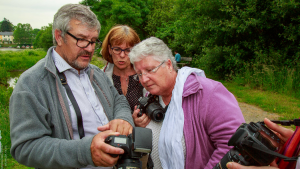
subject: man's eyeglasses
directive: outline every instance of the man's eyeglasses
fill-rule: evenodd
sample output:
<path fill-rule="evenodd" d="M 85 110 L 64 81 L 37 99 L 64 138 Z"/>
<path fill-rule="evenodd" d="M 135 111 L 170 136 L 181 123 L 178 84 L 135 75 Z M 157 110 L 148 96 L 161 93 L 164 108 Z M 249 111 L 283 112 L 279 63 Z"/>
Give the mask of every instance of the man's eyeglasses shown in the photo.
<path fill-rule="evenodd" d="M 94 40 L 96 41 L 91 41 L 84 39 L 75 37 L 75 36 L 68 32 L 65 32 L 72 37 L 77 40 L 77 41 L 76 45 L 81 48 L 85 48 L 88 47 L 89 44 L 94 45 L 95 43 L 97 47 L 100 47 L 102 43 L 99 39 Z"/>
<path fill-rule="evenodd" d="M 138 77 L 141 78 L 143 74 L 145 76 L 146 76 L 156 73 L 161 66 L 165 61 L 163 61 L 163 62 L 153 69 L 143 73 L 138 74 L 140 73 L 137 73 Z"/>
<path fill-rule="evenodd" d="M 114 54 L 120 54 L 123 50 L 126 56 L 127 55 L 130 53 L 131 49 L 130 48 L 122 49 L 119 47 L 114 47 L 112 48 L 111 48 Z"/>

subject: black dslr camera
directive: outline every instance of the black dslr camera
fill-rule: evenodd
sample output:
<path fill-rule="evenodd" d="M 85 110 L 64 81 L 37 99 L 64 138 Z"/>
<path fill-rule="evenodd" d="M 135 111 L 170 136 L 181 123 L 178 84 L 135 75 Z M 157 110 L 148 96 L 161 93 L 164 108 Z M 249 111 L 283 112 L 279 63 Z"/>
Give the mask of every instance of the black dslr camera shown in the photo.
<path fill-rule="evenodd" d="M 163 120 L 165 115 L 165 109 L 160 105 L 158 100 L 158 96 L 150 94 L 149 93 L 148 97 L 140 97 L 138 101 L 139 101 L 139 105 L 136 107 L 141 110 L 140 111 L 138 115 L 138 117 L 142 116 L 143 113 L 145 113 L 153 120 L 157 122 L 159 122 Z"/>
<path fill-rule="evenodd" d="M 228 161 L 229 162 L 236 162 L 242 165 L 247 166 L 266 166 L 270 164 L 277 157 L 282 158 L 286 161 L 293 161 L 297 160 L 297 156 L 295 159 L 294 157 L 290 158 L 278 153 L 283 147 L 284 142 L 275 134 L 271 130 L 265 126 L 264 122 L 259 122 L 255 123 L 251 122 L 249 124 L 243 123 L 232 136 L 228 143 L 229 146 L 234 146 L 221 160 L 213 169 L 227 169 L 226 165 Z M 289 125 L 293 124 L 295 125 L 299 125 L 300 119 L 296 119 L 293 121 L 274 121 L 272 122 L 284 125 Z"/>
<path fill-rule="evenodd" d="M 119 156 L 120 157 L 116 165 L 117 169 L 140 169 L 142 168 L 142 164 L 140 160 L 139 160 L 142 156 L 151 152 L 152 150 L 152 130 L 147 128 L 138 127 L 134 127 L 133 130 L 132 134 L 128 135 L 129 136 L 122 135 L 116 136 L 112 135 L 107 137 L 105 140 L 106 143 L 112 145 L 112 146 L 121 148 L 124 150 L 124 154 Z M 118 156 L 116 154 L 112 154 L 113 158 Z"/>

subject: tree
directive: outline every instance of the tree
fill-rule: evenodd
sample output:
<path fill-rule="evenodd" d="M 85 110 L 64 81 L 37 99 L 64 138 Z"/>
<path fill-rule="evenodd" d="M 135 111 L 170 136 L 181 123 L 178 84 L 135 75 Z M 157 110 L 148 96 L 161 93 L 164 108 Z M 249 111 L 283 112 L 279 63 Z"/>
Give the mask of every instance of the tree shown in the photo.
<path fill-rule="evenodd" d="M 172 32 L 169 28 L 171 28 L 169 26 L 173 25 L 174 22 L 176 17 L 174 11 L 174 0 L 152 0 L 152 3 L 150 7 L 150 11 L 148 15 L 147 16 L 148 21 L 146 26 L 145 29 L 151 36 L 156 36 L 162 39 L 167 43 L 167 39 L 172 39 L 171 36 L 173 36 L 169 33 Z M 160 28 L 167 28 L 167 29 L 163 30 Z M 165 38 L 168 37 L 170 38 Z"/>
<path fill-rule="evenodd" d="M 35 28 L 35 29 L 32 30 L 32 34 L 33 40 L 34 40 L 40 30 L 40 29 Z"/>
<path fill-rule="evenodd" d="M 0 32 L 13 32 L 14 29 L 12 28 L 14 27 L 13 24 L 7 19 L 5 17 L 1 23 Z"/>
<path fill-rule="evenodd" d="M 139 35 L 141 39 L 143 39 L 149 36 L 148 32 L 144 29 L 147 24 L 147 16 L 150 12 L 151 0 L 133 0 L 135 1 L 129 0 L 100 0 L 102 1 L 94 0 L 84 0 L 80 3 L 89 6 L 92 11 L 96 14 L 101 24 L 102 28 L 101 32 L 100 39 L 104 39 L 105 36 L 111 27 L 117 24 L 125 24 L 131 27 L 136 30 Z"/>
<path fill-rule="evenodd" d="M 52 24 L 50 24 L 47 26 L 42 27 L 42 28 L 37 34 L 35 39 L 33 43 L 34 48 L 43 48 L 45 50 L 49 49 L 52 45 L 53 47 L 52 32 Z"/>
<path fill-rule="evenodd" d="M 18 23 L 18 24 L 15 28 L 15 30 L 13 34 L 14 38 L 14 41 L 19 44 L 32 44 L 33 39 L 32 34 L 32 28 L 30 24 L 24 24 Z"/>

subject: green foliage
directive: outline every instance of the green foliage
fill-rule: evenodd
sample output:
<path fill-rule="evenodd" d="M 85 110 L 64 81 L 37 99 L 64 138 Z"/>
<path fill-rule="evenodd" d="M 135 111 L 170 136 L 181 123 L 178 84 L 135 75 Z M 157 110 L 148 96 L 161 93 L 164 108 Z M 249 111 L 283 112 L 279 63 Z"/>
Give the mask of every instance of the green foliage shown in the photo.
<path fill-rule="evenodd" d="M 42 50 L 38 50 L 26 49 L 27 50 L 17 51 L 0 51 L 0 68 L 5 70 L 7 72 L 15 70 L 25 70 L 29 68 L 34 65 L 37 61 L 45 57 L 46 53 L 46 52 Z"/>
<path fill-rule="evenodd" d="M 97 0 L 84 0 L 79 3 L 89 6 L 91 6 L 91 10 L 96 14 L 101 24 L 102 28 L 100 36 L 100 39 L 103 40 L 105 36 L 108 32 L 111 27 L 117 24 L 125 24 L 131 27 L 136 30 L 141 39 L 148 37 L 148 32 L 144 29 L 147 23 L 147 16 L 150 11 L 149 6 L 151 1 L 149 0 L 107 0 L 95 1 Z"/>
<path fill-rule="evenodd" d="M 209 0 L 193 0 L 189 1 L 183 0 L 176 0 L 173 4 L 166 0 L 154 1 L 150 14 L 148 17 L 149 21 L 146 29 L 156 36 L 162 39 L 173 49 L 177 50 L 184 56 L 193 56 L 193 61 L 192 66 L 201 68 L 208 74 L 218 79 L 234 79 L 248 85 L 266 90 L 271 90 L 286 94 L 295 93 L 299 96 L 300 90 L 299 86 L 300 82 L 299 72 L 300 28 L 300 19 L 298 12 L 300 9 L 300 2 L 294 1 L 268 0 Z"/>
<path fill-rule="evenodd" d="M 225 12 L 224 18 L 210 18 L 213 19 L 217 19 L 217 21 L 209 31 L 209 39 L 206 40 L 203 46 L 205 50 L 201 55 L 205 57 L 212 57 L 207 55 L 207 51 L 214 50 L 217 46 L 221 48 L 222 56 L 217 60 L 218 64 L 217 68 L 221 67 L 225 68 L 221 72 L 217 69 L 211 68 L 221 77 L 230 77 L 240 71 L 245 67 L 245 63 L 260 63 L 266 65 L 271 65 L 282 68 L 283 67 L 293 67 L 297 62 L 298 58 L 296 54 L 299 50 L 299 37 L 298 32 L 293 30 L 299 30 L 299 19 L 296 11 L 300 8 L 299 3 L 294 2 L 293 5 L 286 5 L 285 2 L 270 0 L 265 1 L 251 0 L 245 2 L 243 1 L 229 1 L 223 0 L 221 5 L 219 11 Z M 288 8 L 288 10 L 284 10 L 284 8 Z"/>
<path fill-rule="evenodd" d="M 24 24 L 18 23 L 18 24 L 15 28 L 15 30 L 13 34 L 14 38 L 14 42 L 20 44 L 32 44 L 34 38 L 33 33 L 33 32 L 32 28 L 30 24 Z"/>
<path fill-rule="evenodd" d="M 39 31 L 38 32 L 35 39 L 33 43 L 34 48 L 42 48 L 46 51 L 52 46 L 53 46 L 52 29 L 52 24 L 50 24 L 47 26 L 41 27 L 43 28 Z"/>
<path fill-rule="evenodd" d="M 6 67 L 0 67 L 0 85 L 6 85 L 8 77 L 10 77 L 10 73 L 4 68 Z"/>
<path fill-rule="evenodd" d="M 100 68 L 101 70 L 105 65 L 103 61 L 103 59 L 98 56 L 94 55 L 92 58 L 91 63 L 92 64 Z"/>
<path fill-rule="evenodd" d="M 1 20 L 0 32 L 13 32 L 14 28 L 13 24 L 7 19 L 5 17 L 2 22 Z"/>
<path fill-rule="evenodd" d="M 174 36 L 173 33 L 174 33 L 173 24 L 175 20 L 175 18 L 172 12 L 174 7 L 174 1 L 172 0 L 153 0 L 151 5 L 150 6 L 150 12 L 146 19 L 148 19 L 147 24 L 145 28 L 149 33 L 150 36 L 154 36 L 158 37 L 166 42 L 172 41 Z"/>
<path fill-rule="evenodd" d="M 0 95 L 0 101 L 2 106 L 4 107 L 8 107 L 9 105 L 9 99 L 12 93 L 13 89 L 14 88 L 8 87 L 8 88 L 4 86 L 0 85 L 0 92 L 1 90 Z"/>

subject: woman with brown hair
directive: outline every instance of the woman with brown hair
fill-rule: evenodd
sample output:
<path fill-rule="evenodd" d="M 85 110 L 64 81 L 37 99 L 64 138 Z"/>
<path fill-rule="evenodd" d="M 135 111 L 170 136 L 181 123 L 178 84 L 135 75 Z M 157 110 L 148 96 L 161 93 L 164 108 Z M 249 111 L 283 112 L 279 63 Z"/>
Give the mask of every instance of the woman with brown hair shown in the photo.
<path fill-rule="evenodd" d="M 103 70 L 107 75 L 119 93 L 124 95 L 128 101 L 133 112 L 134 106 L 138 105 L 138 99 L 142 96 L 143 88 L 139 81 L 139 80 L 133 67 L 128 56 L 131 49 L 134 45 L 140 42 L 140 39 L 137 33 L 130 27 L 126 25 L 117 25 L 112 27 L 106 36 L 103 42 L 102 47 L 101 53 L 103 57 L 107 62 L 106 66 Z"/>

